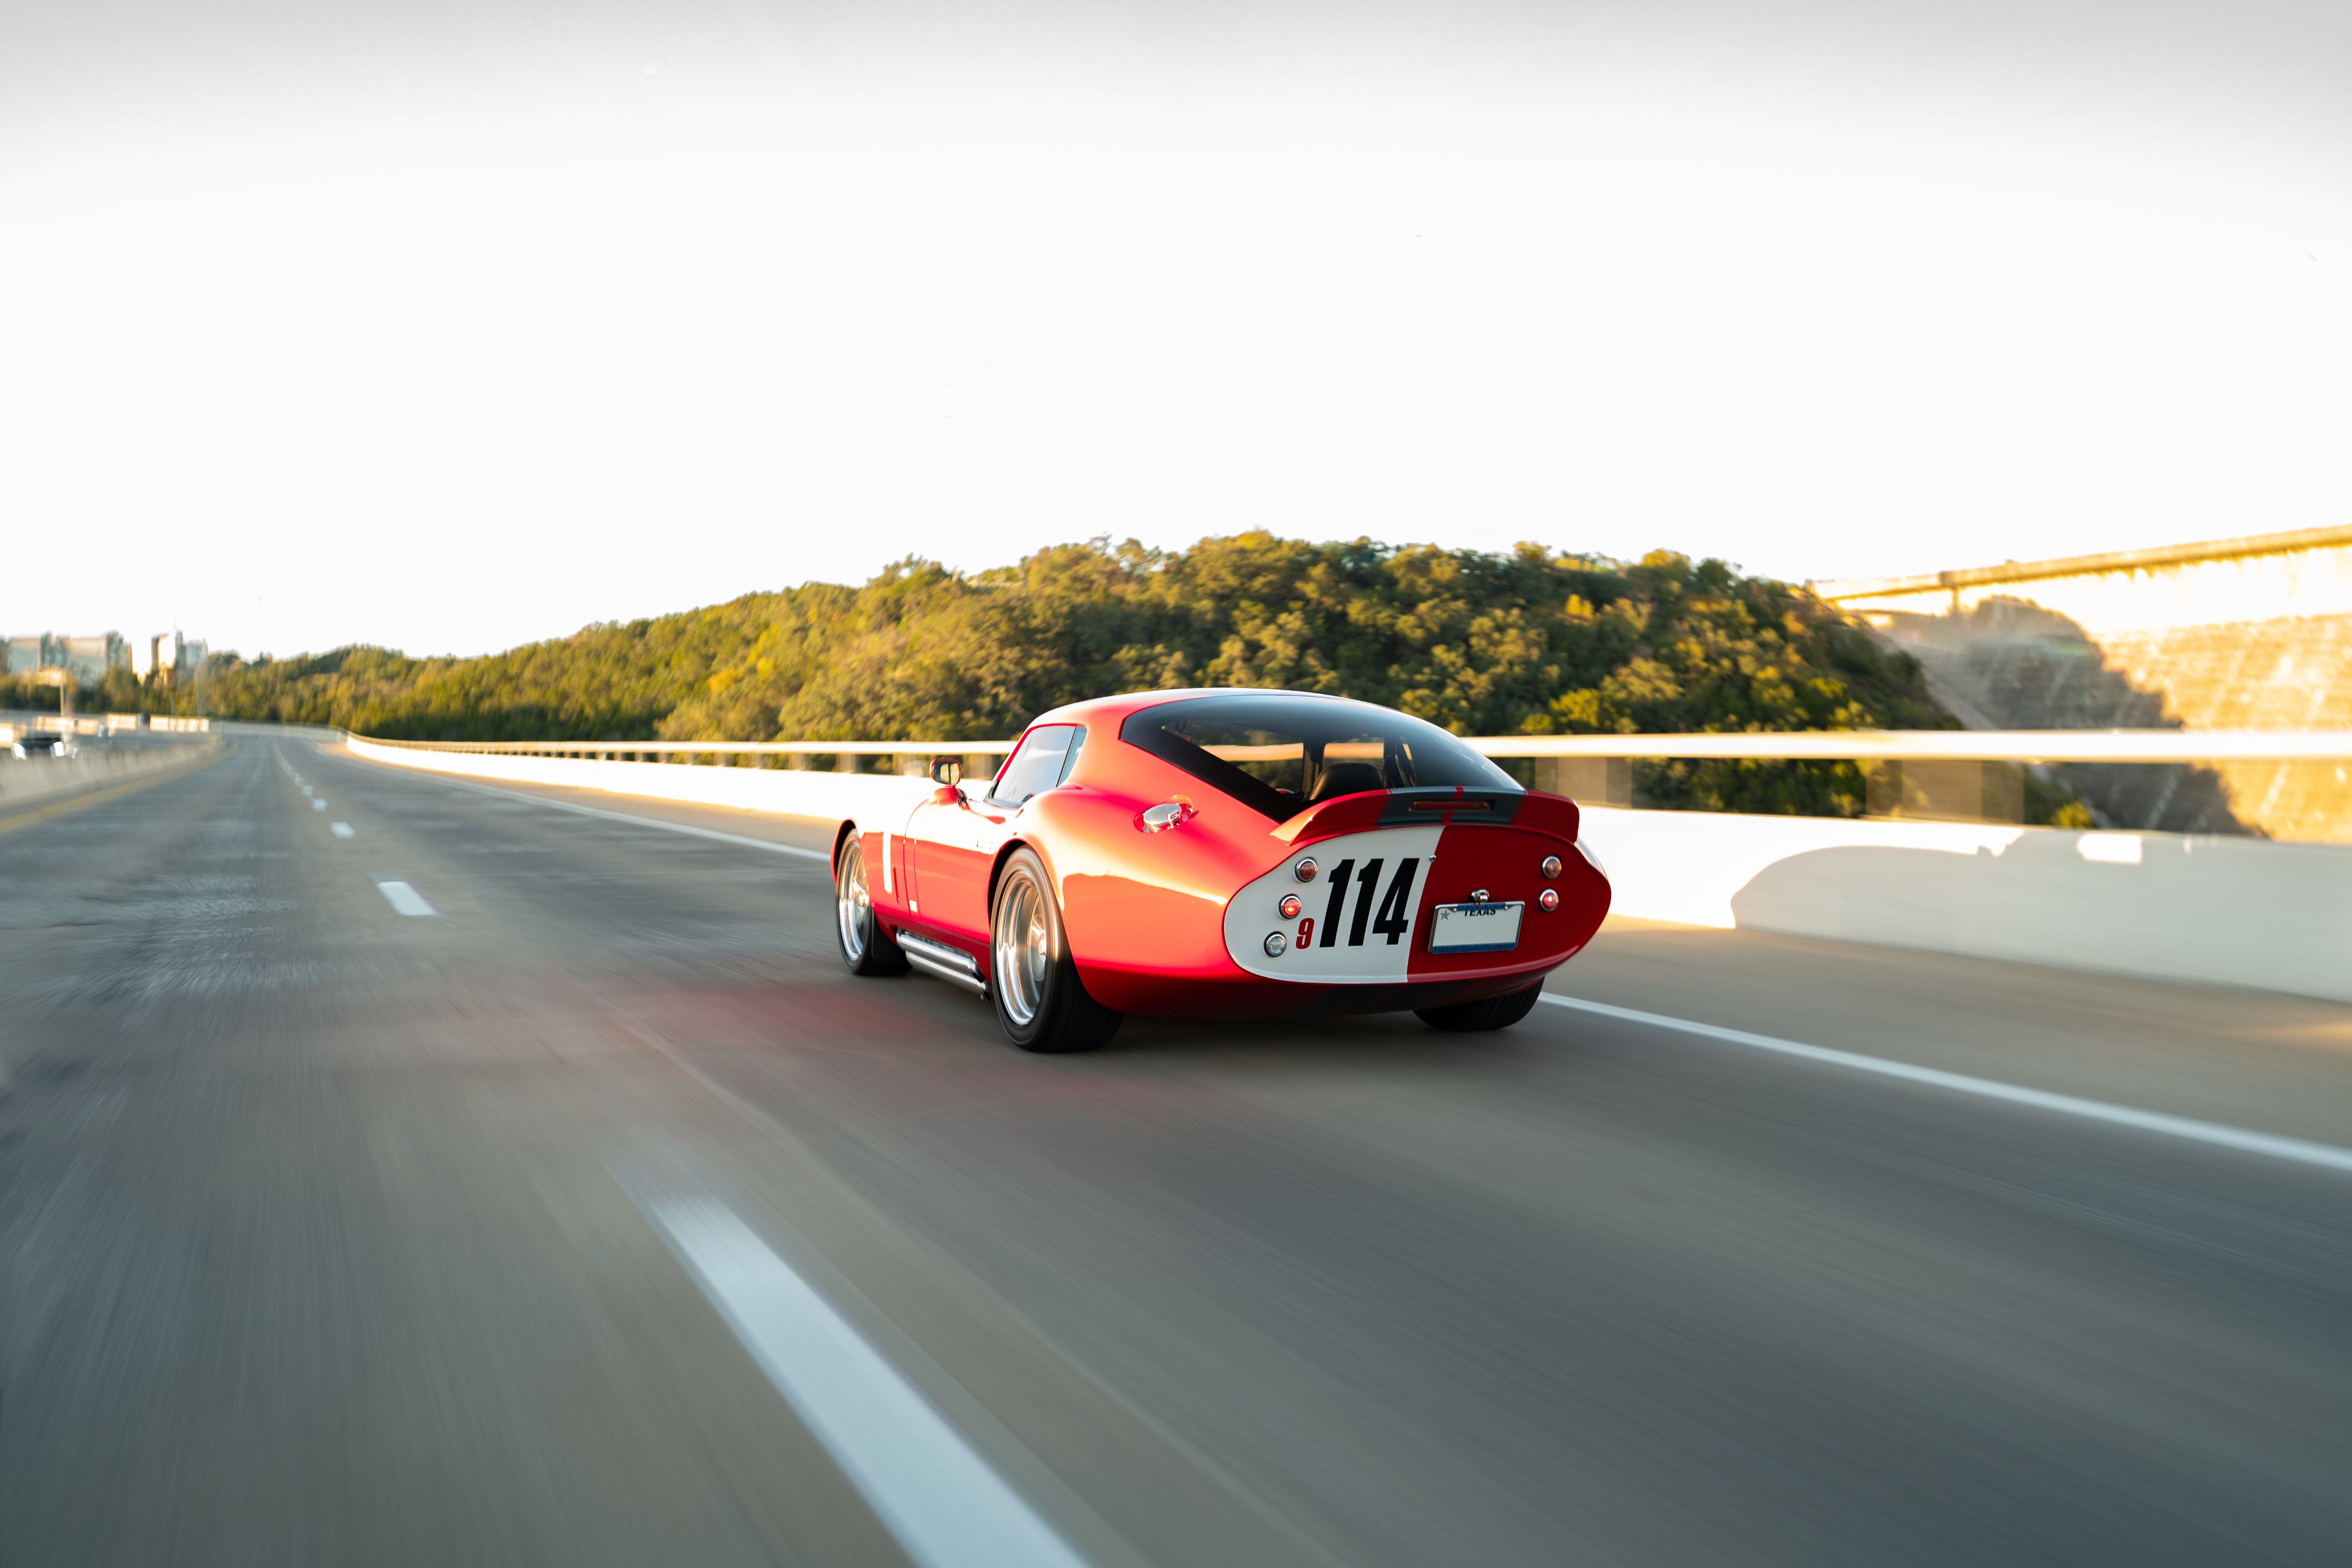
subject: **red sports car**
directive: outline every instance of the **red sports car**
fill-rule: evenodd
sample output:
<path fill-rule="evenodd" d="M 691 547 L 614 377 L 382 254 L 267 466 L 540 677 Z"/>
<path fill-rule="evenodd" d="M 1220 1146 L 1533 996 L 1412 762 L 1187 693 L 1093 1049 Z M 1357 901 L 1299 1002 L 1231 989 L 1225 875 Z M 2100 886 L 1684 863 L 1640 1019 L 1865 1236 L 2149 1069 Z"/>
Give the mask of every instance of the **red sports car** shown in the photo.
<path fill-rule="evenodd" d="M 840 824 L 834 856 L 841 952 L 852 973 L 874 977 L 916 968 L 989 996 L 1014 1044 L 1037 1052 L 1088 1050 L 1109 1038 L 1125 1012 L 1197 1019 L 1411 1010 L 1442 1030 L 1503 1029 L 1530 1012 L 1544 975 L 1582 949 L 1607 914 L 1611 885 L 1579 838 L 1579 808 L 1566 797 L 1527 790 L 1491 761 L 1433 725 L 1366 702 L 1280 691 L 1223 689 L 1132 694 L 1069 705 L 1038 717 L 990 783 L 959 780 L 953 758 L 933 763 L 931 793 L 904 814 Z"/>

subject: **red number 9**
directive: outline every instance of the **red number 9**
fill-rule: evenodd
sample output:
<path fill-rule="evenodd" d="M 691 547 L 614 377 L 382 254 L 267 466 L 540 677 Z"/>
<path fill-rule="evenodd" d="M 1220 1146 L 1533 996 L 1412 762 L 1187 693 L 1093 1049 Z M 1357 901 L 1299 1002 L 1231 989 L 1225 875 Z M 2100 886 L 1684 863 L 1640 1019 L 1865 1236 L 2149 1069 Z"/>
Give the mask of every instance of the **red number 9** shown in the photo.
<path fill-rule="evenodd" d="M 1302 918 L 1298 925 L 1296 943 L 1297 947 L 1303 950 L 1310 946 L 1314 925 L 1314 921 L 1312 917 Z"/>

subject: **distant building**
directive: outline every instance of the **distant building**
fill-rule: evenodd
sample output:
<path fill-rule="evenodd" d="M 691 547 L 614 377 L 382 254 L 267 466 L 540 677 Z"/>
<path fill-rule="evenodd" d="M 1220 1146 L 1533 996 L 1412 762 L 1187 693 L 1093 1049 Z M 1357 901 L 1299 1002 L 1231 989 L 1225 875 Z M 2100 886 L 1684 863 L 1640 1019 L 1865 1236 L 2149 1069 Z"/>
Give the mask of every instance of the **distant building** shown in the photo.
<path fill-rule="evenodd" d="M 111 668 L 131 669 L 132 664 L 131 646 L 117 632 L 89 636 L 61 636 L 51 633 L 10 636 L 7 640 L 7 673 L 13 675 L 64 671 L 79 683 L 95 683 Z"/>
<path fill-rule="evenodd" d="M 159 634 L 150 640 L 149 668 L 158 679 L 167 684 L 182 684 L 194 677 L 207 653 L 207 643 L 175 631 Z"/>
<path fill-rule="evenodd" d="M 58 664 L 79 682 L 95 684 L 112 669 L 131 670 L 132 663 L 130 645 L 119 632 L 109 632 L 100 635 L 53 638 L 62 655 Z"/>
<path fill-rule="evenodd" d="M 205 655 L 205 644 L 175 632 L 149 640 L 149 663 L 142 668 L 135 646 L 117 632 L 79 637 L 51 633 L 12 635 L 5 639 L 5 674 L 19 677 L 62 673 L 79 685 L 95 685 L 111 670 L 121 669 L 142 676 L 154 670 L 172 679 L 190 677 Z"/>

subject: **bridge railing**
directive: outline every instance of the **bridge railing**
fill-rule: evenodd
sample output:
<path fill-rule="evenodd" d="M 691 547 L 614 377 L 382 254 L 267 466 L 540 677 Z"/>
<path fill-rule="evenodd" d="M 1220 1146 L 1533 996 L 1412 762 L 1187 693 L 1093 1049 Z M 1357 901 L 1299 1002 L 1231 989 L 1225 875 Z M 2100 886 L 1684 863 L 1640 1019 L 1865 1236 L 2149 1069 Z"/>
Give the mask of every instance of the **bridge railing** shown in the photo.
<path fill-rule="evenodd" d="M 1858 731 L 1499 737 L 1469 742 L 1496 759 L 1528 759 L 1518 770 L 1527 783 L 1597 805 L 1636 806 L 1633 763 L 1671 759 L 1857 763 L 1865 777 L 1867 813 L 1874 817 L 2012 822 L 2025 821 L 2026 772 L 2050 764 L 2140 765 L 2172 769 L 2172 785 L 2155 793 L 2158 811 L 2189 768 L 2234 761 L 2336 765 L 2338 778 L 2352 757 L 2352 730 L 2320 731 L 2168 730 Z"/>
<path fill-rule="evenodd" d="M 1528 784 L 1599 805 L 1634 806 L 1633 762 L 1649 760 L 1853 761 L 1867 774 L 1870 814 L 1940 820 L 2022 821 L 2024 768 L 2064 763 L 2180 765 L 2231 760 L 2352 764 L 2352 731 L 2144 730 L 2090 731 L 1849 731 L 1473 737 L 1464 742 L 1489 757 L 1511 763 Z M 494 756 L 860 773 L 922 774 L 932 758 L 956 756 L 968 776 L 992 772 L 1013 740 L 848 741 L 825 739 L 752 742 L 691 740 L 456 742 L 372 741 L 381 747 Z"/>
<path fill-rule="evenodd" d="M 1464 743 L 1489 757 L 1503 758 L 1739 758 L 1770 760 L 1958 760 L 2020 762 L 2179 763 L 2214 760 L 2352 760 L 2352 731 L 2142 730 L 2074 731 L 1821 731 L 1488 737 L 1463 737 Z M 375 745 L 415 749 L 613 760 L 711 757 L 731 758 L 1003 756 L 1012 752 L 1013 740 L 795 741 L 622 740 L 478 742 L 364 739 Z"/>
<path fill-rule="evenodd" d="M 2225 759 L 2339 761 L 2352 759 L 2352 731 L 2120 730 L 2045 731 L 1830 731 L 1471 737 L 1466 744 L 1496 758 L 1738 758 L 1779 760 L 1931 760 L 2032 763 L 2188 763 Z"/>
<path fill-rule="evenodd" d="M 639 740 L 478 742 L 391 740 L 364 737 L 373 745 L 409 749 L 613 761 L 695 762 L 698 758 L 711 759 L 701 765 L 768 767 L 801 765 L 816 757 L 856 759 L 861 765 L 872 759 L 892 759 L 901 765 L 884 770 L 922 773 L 929 758 L 943 756 L 1000 758 L 1012 752 L 1015 742 L 961 740 L 867 742 L 836 740 L 757 742 Z M 866 771 L 863 766 L 839 768 L 840 771 Z"/>

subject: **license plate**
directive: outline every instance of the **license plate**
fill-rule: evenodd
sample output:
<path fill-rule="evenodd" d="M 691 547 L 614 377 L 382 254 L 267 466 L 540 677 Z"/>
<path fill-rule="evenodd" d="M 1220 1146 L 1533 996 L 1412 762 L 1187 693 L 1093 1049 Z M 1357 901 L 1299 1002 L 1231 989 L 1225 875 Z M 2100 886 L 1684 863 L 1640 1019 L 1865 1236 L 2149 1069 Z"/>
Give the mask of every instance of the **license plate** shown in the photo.
<path fill-rule="evenodd" d="M 1453 953 L 1508 951 L 1516 948 L 1524 905 L 1523 902 L 1440 904 L 1434 906 L 1430 947 L 1433 953 Z"/>

